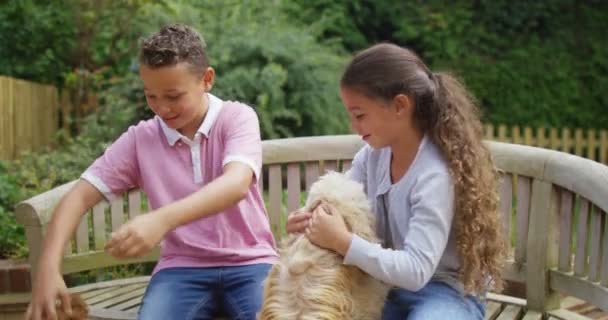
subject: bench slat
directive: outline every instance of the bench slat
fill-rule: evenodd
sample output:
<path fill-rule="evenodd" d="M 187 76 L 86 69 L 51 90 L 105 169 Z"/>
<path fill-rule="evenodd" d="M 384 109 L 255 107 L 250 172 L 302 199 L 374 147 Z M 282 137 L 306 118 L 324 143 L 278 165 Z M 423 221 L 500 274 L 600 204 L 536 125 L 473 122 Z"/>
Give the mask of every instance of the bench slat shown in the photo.
<path fill-rule="evenodd" d="M 590 320 L 590 318 L 583 316 L 565 309 L 560 309 L 556 310 L 553 310 L 548 312 L 551 317 L 548 319 L 563 320 Z"/>
<path fill-rule="evenodd" d="M 282 206 L 281 202 L 282 198 L 282 182 L 281 165 L 279 164 L 269 166 L 269 215 L 272 231 L 277 239 L 281 229 L 280 226 L 282 214 Z"/>
<path fill-rule="evenodd" d="M 104 303 L 109 300 L 122 294 L 128 293 L 138 289 L 143 288 L 148 284 L 146 283 L 142 284 L 131 284 L 124 286 L 116 286 L 111 290 L 102 294 L 93 297 L 85 301 L 90 305 L 88 306 L 95 306 L 98 308 L 103 308 L 109 304 Z"/>
<path fill-rule="evenodd" d="M 125 311 L 135 308 L 133 307 L 137 307 L 140 305 L 144 295 L 146 288 L 142 288 L 136 290 L 131 293 L 129 299 L 119 304 L 112 306 L 113 311 L 114 310 Z"/>
<path fill-rule="evenodd" d="M 324 162 L 324 173 L 326 173 L 330 171 L 337 171 L 338 169 L 338 161 L 334 160 L 327 160 L 325 161 Z"/>
<path fill-rule="evenodd" d="M 560 208 L 560 222 L 559 255 L 559 261 L 558 266 L 560 271 L 569 272 L 572 267 L 572 246 L 571 248 L 572 233 L 573 200 L 573 193 L 566 189 L 561 189 L 560 194 L 561 199 Z"/>
<path fill-rule="evenodd" d="M 486 305 L 486 314 L 485 319 L 490 320 L 495 320 L 498 315 L 502 309 L 502 308 L 501 304 L 493 301 L 488 301 Z"/>
<path fill-rule="evenodd" d="M 312 184 L 318 179 L 320 167 L 318 162 L 306 162 L 305 167 L 306 190 L 307 191 L 309 191 Z"/>
<path fill-rule="evenodd" d="M 112 231 L 116 231 L 124 222 L 125 217 L 124 212 L 124 202 L 123 197 L 117 197 L 119 198 L 113 200 L 110 205 L 111 225 L 111 227 Z"/>
<path fill-rule="evenodd" d="M 85 301 L 94 297 L 105 293 L 111 291 L 115 289 L 114 287 L 107 287 L 105 288 L 101 288 L 93 289 L 89 291 L 83 292 L 80 293 L 81 296 Z"/>
<path fill-rule="evenodd" d="M 578 220 L 575 257 L 574 272 L 575 276 L 582 276 L 586 275 L 587 271 L 587 233 L 588 227 L 589 201 L 586 199 L 581 197 L 581 199 Z"/>
<path fill-rule="evenodd" d="M 342 160 L 342 172 L 346 172 L 351 168 L 352 164 L 352 160 Z"/>
<path fill-rule="evenodd" d="M 501 175 L 500 180 L 499 188 L 500 200 L 500 211 L 502 215 L 504 226 L 504 233 L 508 241 L 507 242 L 508 248 L 512 247 L 510 242 L 511 226 L 512 204 L 513 197 L 512 196 L 513 189 L 512 186 L 512 175 L 507 173 Z"/>
<path fill-rule="evenodd" d="M 520 316 L 523 310 L 521 306 L 509 305 L 507 305 L 496 319 L 497 320 L 514 320 L 519 319 Z"/>
<path fill-rule="evenodd" d="M 120 311 L 121 309 L 113 307 L 118 304 L 130 301 L 131 300 L 140 297 L 144 294 L 145 290 L 145 285 L 144 287 L 140 287 L 136 289 L 132 289 L 123 291 L 115 291 L 113 296 L 111 298 L 97 304 L 96 307 L 101 308 L 111 309 Z"/>
<path fill-rule="evenodd" d="M 589 269 L 589 280 L 593 282 L 599 281 L 600 277 L 601 247 L 601 243 L 603 218 L 604 218 L 602 213 L 597 207 L 593 206 L 591 208 L 591 244 L 590 248 Z"/>
<path fill-rule="evenodd" d="M 517 194 L 516 217 L 516 227 L 515 232 L 516 236 L 515 253 L 515 261 L 519 264 L 523 264 L 526 258 L 526 247 L 528 231 L 530 200 L 531 195 L 530 191 L 531 187 L 531 178 L 519 175 L 517 179 Z"/>
<path fill-rule="evenodd" d="M 80 253 L 89 251 L 89 231 L 88 233 L 89 224 L 88 222 L 90 214 L 90 210 L 83 215 L 79 224 L 77 228 L 76 235 L 76 244 L 77 252 Z"/>
<path fill-rule="evenodd" d="M 602 213 L 604 217 L 604 225 L 603 244 L 602 265 L 601 278 L 601 282 L 600 280 L 601 285 L 608 287 L 608 216 L 606 212 L 602 211 Z"/>
<path fill-rule="evenodd" d="M 138 190 L 132 190 L 128 192 L 128 206 L 129 210 L 128 214 L 130 219 L 131 219 L 140 214 L 141 214 L 141 192 Z"/>
<path fill-rule="evenodd" d="M 92 214 L 93 225 L 94 245 L 95 250 L 103 250 L 106 242 L 106 220 L 105 213 L 107 205 L 107 202 L 103 201 L 93 207 Z"/>
<path fill-rule="evenodd" d="M 290 163 L 287 167 L 287 186 L 288 200 L 287 198 L 288 212 L 290 213 L 300 208 L 301 179 L 300 178 L 300 163 Z"/>
<path fill-rule="evenodd" d="M 529 310 L 527 310 L 522 318 L 522 320 L 542 320 L 542 314 L 538 312 Z"/>

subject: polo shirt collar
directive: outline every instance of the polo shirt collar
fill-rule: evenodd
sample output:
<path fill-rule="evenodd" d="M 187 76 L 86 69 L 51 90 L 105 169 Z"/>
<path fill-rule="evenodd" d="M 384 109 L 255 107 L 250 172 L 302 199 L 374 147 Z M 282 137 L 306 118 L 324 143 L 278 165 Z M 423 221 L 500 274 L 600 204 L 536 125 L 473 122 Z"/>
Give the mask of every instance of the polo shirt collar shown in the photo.
<path fill-rule="evenodd" d="M 208 110 L 206 114 L 202 123 L 198 129 L 197 132 L 209 137 L 209 133 L 218 116 L 223 103 L 221 99 L 207 92 L 207 95 L 209 102 Z M 181 139 L 189 139 L 184 136 L 175 129 L 168 127 L 167 125 L 160 117 L 156 116 L 160 122 L 163 132 L 170 146 L 176 145 L 174 144 Z"/>

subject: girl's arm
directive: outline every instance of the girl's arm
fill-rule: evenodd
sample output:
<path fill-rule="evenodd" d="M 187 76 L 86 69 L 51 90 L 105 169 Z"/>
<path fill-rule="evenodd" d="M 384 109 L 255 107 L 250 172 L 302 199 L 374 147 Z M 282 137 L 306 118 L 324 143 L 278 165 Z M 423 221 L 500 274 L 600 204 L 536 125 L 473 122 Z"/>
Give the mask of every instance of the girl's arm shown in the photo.
<path fill-rule="evenodd" d="M 447 245 L 453 216 L 453 189 L 448 173 L 444 174 L 432 174 L 420 177 L 410 196 L 411 203 L 410 216 L 404 241 L 398 250 L 383 248 L 379 244 L 371 243 L 347 231 L 342 220 L 333 215 L 320 211 L 314 213 L 311 226 L 307 232 L 309 239 L 316 244 L 344 255 L 344 263 L 357 266 L 375 278 L 389 284 L 410 290 L 416 291 L 424 287 L 435 273 Z"/>

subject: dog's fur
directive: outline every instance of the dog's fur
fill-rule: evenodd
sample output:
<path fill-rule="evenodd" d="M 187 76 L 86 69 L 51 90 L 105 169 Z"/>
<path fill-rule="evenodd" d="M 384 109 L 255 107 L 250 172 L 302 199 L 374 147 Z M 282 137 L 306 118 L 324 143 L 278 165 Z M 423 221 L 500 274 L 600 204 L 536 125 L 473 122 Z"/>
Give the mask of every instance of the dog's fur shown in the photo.
<path fill-rule="evenodd" d="M 302 234 L 291 234 L 282 242 L 280 250 L 280 261 L 274 265 L 265 283 L 264 301 L 258 319 L 263 320 L 287 319 L 312 320 L 335 320 L 340 319 L 371 320 L 380 319 L 389 286 L 373 278 L 356 267 L 344 265 L 342 256 L 313 244 Z M 309 209 L 321 201 L 331 204 L 336 208 L 334 213 L 342 216 L 348 229 L 362 238 L 372 242 L 378 242 L 375 232 L 375 221 L 362 185 L 339 173 L 329 172 L 312 185 L 306 205 Z"/>
<path fill-rule="evenodd" d="M 63 305 L 58 305 L 56 309 L 57 317 L 58 320 L 84 320 L 88 319 L 88 307 L 86 303 L 79 294 L 75 293 L 70 295 L 72 311 L 72 315 L 68 316 L 63 310 Z"/>

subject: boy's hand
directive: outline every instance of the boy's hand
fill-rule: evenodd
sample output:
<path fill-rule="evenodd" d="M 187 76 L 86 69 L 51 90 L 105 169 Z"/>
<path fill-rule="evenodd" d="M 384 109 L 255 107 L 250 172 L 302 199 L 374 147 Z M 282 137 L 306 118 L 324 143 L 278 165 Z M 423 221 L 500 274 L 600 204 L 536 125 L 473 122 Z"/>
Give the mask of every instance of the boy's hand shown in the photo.
<path fill-rule="evenodd" d="M 25 320 L 57 319 L 56 304 L 57 298 L 61 299 L 61 305 L 65 314 L 72 315 L 71 301 L 70 296 L 65 283 L 59 271 L 55 269 L 47 267 L 41 264 L 36 276 L 36 283 L 32 295 L 32 299 L 26 312 Z"/>
<path fill-rule="evenodd" d="M 352 234 L 348 230 L 342 217 L 335 212 L 335 208 L 329 204 L 325 203 L 319 206 L 313 211 L 313 215 L 308 228 L 306 230 L 306 235 L 311 242 L 318 246 L 334 251 L 343 256 L 345 255 L 349 248 L 352 237 Z"/>
<path fill-rule="evenodd" d="M 322 202 L 317 200 L 308 207 L 304 207 L 297 210 L 289 214 L 286 223 L 286 231 L 289 233 L 303 233 L 309 225 L 313 214 L 312 213 Z"/>
<path fill-rule="evenodd" d="M 286 229 L 288 233 L 303 233 L 308 226 L 310 218 L 312 217 L 312 213 L 304 209 L 300 209 L 291 213 L 290 213 L 287 219 L 286 225 Z"/>
<path fill-rule="evenodd" d="M 169 230 L 168 224 L 161 221 L 160 216 L 153 213 L 150 213 L 138 216 L 121 226 L 117 231 L 113 233 L 111 238 L 106 245 L 105 248 L 111 255 L 117 258 L 123 258 L 138 257 L 146 254 L 160 242 L 163 237 Z"/>

